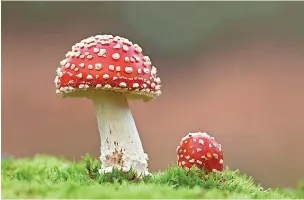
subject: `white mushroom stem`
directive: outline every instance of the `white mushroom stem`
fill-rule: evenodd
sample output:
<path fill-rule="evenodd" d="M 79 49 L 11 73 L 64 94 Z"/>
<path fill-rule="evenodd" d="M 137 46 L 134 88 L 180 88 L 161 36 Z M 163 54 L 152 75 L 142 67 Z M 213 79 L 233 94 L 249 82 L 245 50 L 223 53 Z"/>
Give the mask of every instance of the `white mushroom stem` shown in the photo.
<path fill-rule="evenodd" d="M 92 98 L 95 107 L 97 120 L 101 143 L 100 154 L 101 166 L 100 173 L 105 172 L 111 172 L 113 168 L 121 169 L 124 171 L 134 170 L 139 177 L 142 174 L 146 175 L 149 174 L 148 169 L 148 156 L 144 152 L 143 148 L 135 123 L 130 109 L 128 104 L 127 99 L 123 93 L 113 92 L 106 92 L 106 94 L 96 95 Z"/>

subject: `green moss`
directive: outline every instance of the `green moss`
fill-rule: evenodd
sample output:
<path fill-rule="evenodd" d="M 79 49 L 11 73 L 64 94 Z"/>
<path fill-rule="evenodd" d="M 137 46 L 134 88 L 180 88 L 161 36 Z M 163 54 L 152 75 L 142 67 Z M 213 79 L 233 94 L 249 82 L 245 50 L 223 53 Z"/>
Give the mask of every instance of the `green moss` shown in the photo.
<path fill-rule="evenodd" d="M 255 184 L 251 178 L 241 174 L 237 171 L 232 171 L 227 169 L 221 173 L 211 173 L 207 179 L 203 172 L 197 172 L 194 168 L 189 172 L 176 167 L 172 166 L 163 172 L 155 173 L 151 176 L 147 176 L 137 180 L 133 172 L 124 173 L 116 169 L 111 173 L 100 175 L 98 172 L 100 165 L 98 160 L 94 160 L 87 156 L 81 162 L 71 162 L 63 159 L 47 156 L 38 155 L 32 158 L 16 159 L 9 159 L 2 161 L 2 198 L 141 198 L 225 198 L 295 198 L 294 193 L 281 190 L 261 190 L 260 186 Z M 299 195 L 303 194 L 299 192 Z"/>

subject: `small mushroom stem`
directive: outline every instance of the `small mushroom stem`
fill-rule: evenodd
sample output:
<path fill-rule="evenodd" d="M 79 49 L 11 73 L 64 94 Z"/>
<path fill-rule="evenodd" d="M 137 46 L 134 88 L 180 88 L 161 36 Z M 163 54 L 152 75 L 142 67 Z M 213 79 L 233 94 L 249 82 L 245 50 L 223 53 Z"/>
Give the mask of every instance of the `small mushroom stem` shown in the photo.
<path fill-rule="evenodd" d="M 100 154 L 100 158 L 102 165 L 100 172 L 111 172 L 113 168 L 121 169 L 124 171 L 134 170 L 137 174 L 139 176 L 143 174 L 145 175 L 149 174 L 148 169 L 148 156 L 144 152 L 142 144 L 126 97 L 123 93 L 113 92 L 107 92 L 107 94 L 95 95 L 92 99 L 95 107 L 97 120 L 101 143 Z"/>

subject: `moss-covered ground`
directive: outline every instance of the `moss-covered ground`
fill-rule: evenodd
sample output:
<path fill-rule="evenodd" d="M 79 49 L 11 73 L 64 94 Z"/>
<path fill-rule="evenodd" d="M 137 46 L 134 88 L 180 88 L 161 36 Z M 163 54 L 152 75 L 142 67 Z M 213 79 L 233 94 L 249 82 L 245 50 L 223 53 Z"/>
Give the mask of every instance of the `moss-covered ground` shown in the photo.
<path fill-rule="evenodd" d="M 162 172 L 154 173 L 153 176 L 147 176 L 140 179 L 136 178 L 132 172 L 126 173 L 116 170 L 111 173 L 99 175 L 98 170 L 100 167 L 99 161 L 86 156 L 82 161 L 77 162 L 73 162 L 50 156 L 38 155 L 32 158 L 14 159 L 6 159 L 2 161 L 2 198 L 53 198 L 57 199 L 62 198 L 117 198 L 139 199 L 156 198 L 176 198 L 180 199 L 189 198 L 250 198 L 304 198 L 304 185 L 294 190 L 286 189 L 270 189 L 264 190 L 259 185 L 255 184 L 251 178 L 237 171 L 232 171 L 228 169 L 222 172 L 213 173 L 206 177 L 203 172 L 199 172 L 193 169 L 188 172 L 177 167 L 172 166 Z"/>

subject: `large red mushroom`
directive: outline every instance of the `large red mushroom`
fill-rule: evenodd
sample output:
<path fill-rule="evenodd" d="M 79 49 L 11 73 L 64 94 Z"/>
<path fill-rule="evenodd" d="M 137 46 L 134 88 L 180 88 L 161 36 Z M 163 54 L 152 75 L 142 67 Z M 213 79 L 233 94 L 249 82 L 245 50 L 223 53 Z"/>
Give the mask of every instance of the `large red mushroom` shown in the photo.
<path fill-rule="evenodd" d="M 55 80 L 57 91 L 55 92 L 64 97 L 84 97 L 90 99 L 94 104 L 101 141 L 100 158 L 102 165 L 100 172 L 110 172 L 114 167 L 127 171 L 131 169 L 135 171 L 138 175 L 143 174 L 149 174 L 148 169 L 148 156 L 144 152 L 142 144 L 130 109 L 128 103 L 128 99 L 142 99 L 146 101 L 153 99 L 161 94 L 160 86 L 160 79 L 157 75 L 156 68 L 153 66 L 149 57 L 144 55 L 141 47 L 122 37 L 109 35 L 97 35 L 85 39 L 74 45 L 71 50 L 67 53 L 65 58 L 60 63 Z"/>
<path fill-rule="evenodd" d="M 219 143 L 215 141 L 214 137 L 212 137 L 206 133 L 196 132 L 198 133 L 190 133 L 186 136 L 182 138 L 180 144 L 177 148 L 177 165 L 182 168 L 189 169 L 194 166 L 207 172 L 218 171 L 223 171 L 223 152 Z"/>

